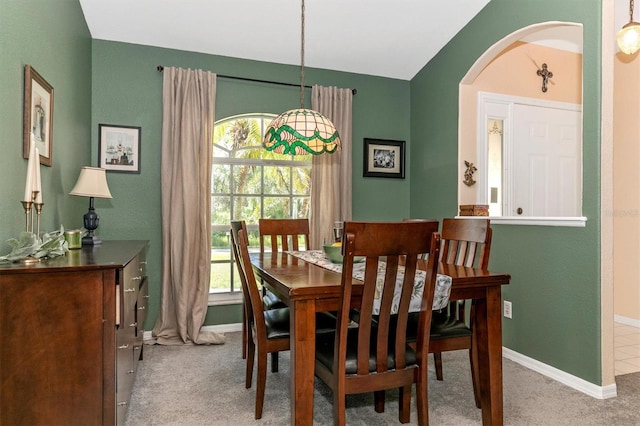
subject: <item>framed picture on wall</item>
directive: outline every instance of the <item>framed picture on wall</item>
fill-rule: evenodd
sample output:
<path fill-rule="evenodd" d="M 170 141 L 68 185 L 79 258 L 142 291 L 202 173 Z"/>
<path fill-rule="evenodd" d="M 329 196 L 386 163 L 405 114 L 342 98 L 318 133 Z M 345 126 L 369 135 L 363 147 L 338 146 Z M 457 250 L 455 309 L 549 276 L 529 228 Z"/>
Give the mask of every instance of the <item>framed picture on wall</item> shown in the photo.
<path fill-rule="evenodd" d="M 24 94 L 23 133 L 23 158 L 27 159 L 29 155 L 31 140 L 33 140 L 39 152 L 40 164 L 47 166 L 52 166 L 52 143 L 53 121 L 53 100 L 54 91 L 52 86 L 33 68 L 29 65 L 25 65 Z"/>
<path fill-rule="evenodd" d="M 363 177 L 405 178 L 405 141 L 387 140 L 364 138 L 364 158 Z"/>
<path fill-rule="evenodd" d="M 99 137 L 98 141 L 99 163 L 99 167 L 106 169 L 108 171 L 126 173 L 140 173 L 141 137 L 141 127 L 104 124 L 99 124 Z"/>

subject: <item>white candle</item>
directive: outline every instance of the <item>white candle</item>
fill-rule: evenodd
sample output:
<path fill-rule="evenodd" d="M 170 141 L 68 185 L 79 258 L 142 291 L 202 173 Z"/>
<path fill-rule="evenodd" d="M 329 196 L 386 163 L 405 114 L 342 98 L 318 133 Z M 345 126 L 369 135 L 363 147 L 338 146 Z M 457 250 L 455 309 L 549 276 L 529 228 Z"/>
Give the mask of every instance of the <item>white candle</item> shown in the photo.
<path fill-rule="evenodd" d="M 32 192 L 34 184 L 33 180 L 34 178 L 33 172 L 35 157 L 35 145 L 34 141 L 33 134 L 31 134 L 30 147 L 27 169 L 27 173 L 26 180 L 24 196 L 23 200 L 28 202 L 32 201 Z"/>
<path fill-rule="evenodd" d="M 38 203 L 43 203 L 42 198 L 41 175 L 40 170 L 39 153 L 39 149 L 35 147 L 35 160 L 34 164 L 35 178 L 35 183 L 32 191 L 38 191 L 35 202 Z"/>

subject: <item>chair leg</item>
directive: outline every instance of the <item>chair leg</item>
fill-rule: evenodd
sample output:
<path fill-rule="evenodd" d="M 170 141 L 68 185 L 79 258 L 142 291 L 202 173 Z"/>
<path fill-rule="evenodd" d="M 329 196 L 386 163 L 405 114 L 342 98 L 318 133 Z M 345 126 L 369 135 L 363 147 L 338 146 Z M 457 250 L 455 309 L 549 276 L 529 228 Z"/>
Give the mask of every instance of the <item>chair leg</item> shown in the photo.
<path fill-rule="evenodd" d="M 255 419 L 260 419 L 262 415 L 264 400 L 266 384 L 267 360 L 267 353 L 262 352 L 259 347 L 258 352 L 258 362 L 257 360 L 258 368 L 257 375 L 256 398 L 255 415 Z"/>
<path fill-rule="evenodd" d="M 383 413 L 384 412 L 385 400 L 385 391 L 383 390 L 381 391 L 375 391 L 374 394 L 374 401 L 375 411 L 379 413 Z"/>
<path fill-rule="evenodd" d="M 433 354 L 434 358 L 436 377 L 437 380 L 442 381 L 443 379 L 442 358 L 442 353 L 440 352 L 434 352 Z"/>
<path fill-rule="evenodd" d="M 424 426 L 429 424 L 428 414 L 428 377 L 426 369 L 422 371 L 418 380 L 416 384 L 416 398 L 418 418 L 418 425 Z"/>
<path fill-rule="evenodd" d="M 469 350 L 470 358 L 470 362 L 472 381 L 473 386 L 475 403 L 477 408 L 481 408 L 480 382 L 479 369 L 479 365 L 477 343 L 477 335 L 474 330 L 471 337 L 471 345 Z M 473 302 L 470 309 L 470 315 L 471 321 L 474 321 L 475 315 L 475 305 Z M 471 325 L 473 329 L 473 322 Z"/>
<path fill-rule="evenodd" d="M 411 386 L 406 386 L 399 388 L 399 419 L 400 423 L 409 423 L 410 421 L 411 394 Z"/>
<path fill-rule="evenodd" d="M 471 375 L 473 387 L 475 403 L 477 408 L 481 408 L 480 391 L 479 375 L 478 366 L 478 354 L 474 337 L 475 337 L 475 332 L 472 336 L 472 342 L 471 346 L 469 350 L 470 363 Z"/>
<path fill-rule="evenodd" d="M 271 372 L 273 373 L 277 373 L 279 368 L 279 353 L 277 352 L 272 352 L 271 355 Z"/>
<path fill-rule="evenodd" d="M 247 389 L 251 387 L 252 381 L 254 360 L 255 358 L 255 344 L 252 338 L 247 340 L 247 350 L 246 369 L 245 386 Z"/>
<path fill-rule="evenodd" d="M 338 389 L 333 389 L 333 402 L 334 426 L 346 426 L 346 398 L 345 394 Z"/>
<path fill-rule="evenodd" d="M 242 359 L 246 359 L 247 357 L 248 332 L 247 331 L 247 318 L 246 313 L 244 308 L 243 306 L 242 315 Z"/>

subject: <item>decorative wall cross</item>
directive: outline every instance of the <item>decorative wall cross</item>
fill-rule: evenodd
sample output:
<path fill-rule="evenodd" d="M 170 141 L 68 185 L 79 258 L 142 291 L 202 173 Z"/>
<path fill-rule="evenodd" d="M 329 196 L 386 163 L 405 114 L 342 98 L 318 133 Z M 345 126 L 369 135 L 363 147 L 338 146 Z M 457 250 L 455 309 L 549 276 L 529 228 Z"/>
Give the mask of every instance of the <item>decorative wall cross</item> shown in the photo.
<path fill-rule="evenodd" d="M 553 77 L 553 73 L 549 71 L 546 63 L 542 63 L 542 69 L 538 69 L 537 71 L 537 75 L 542 77 L 542 92 L 546 92 L 547 88 L 548 80 Z"/>

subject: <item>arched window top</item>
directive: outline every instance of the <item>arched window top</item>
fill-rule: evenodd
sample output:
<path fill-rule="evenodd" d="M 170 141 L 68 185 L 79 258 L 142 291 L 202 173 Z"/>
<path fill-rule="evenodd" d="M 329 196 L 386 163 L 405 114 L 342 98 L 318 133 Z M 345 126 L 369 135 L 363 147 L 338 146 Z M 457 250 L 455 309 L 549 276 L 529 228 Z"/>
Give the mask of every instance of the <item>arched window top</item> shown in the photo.
<path fill-rule="evenodd" d="M 224 118 L 216 121 L 214 131 L 214 150 L 213 155 L 214 159 L 235 158 L 241 158 L 245 160 L 266 161 L 295 161 L 311 164 L 311 155 L 298 155 L 294 156 L 278 154 L 263 149 L 262 143 L 267 126 L 276 115 L 267 113 L 251 113 Z"/>

